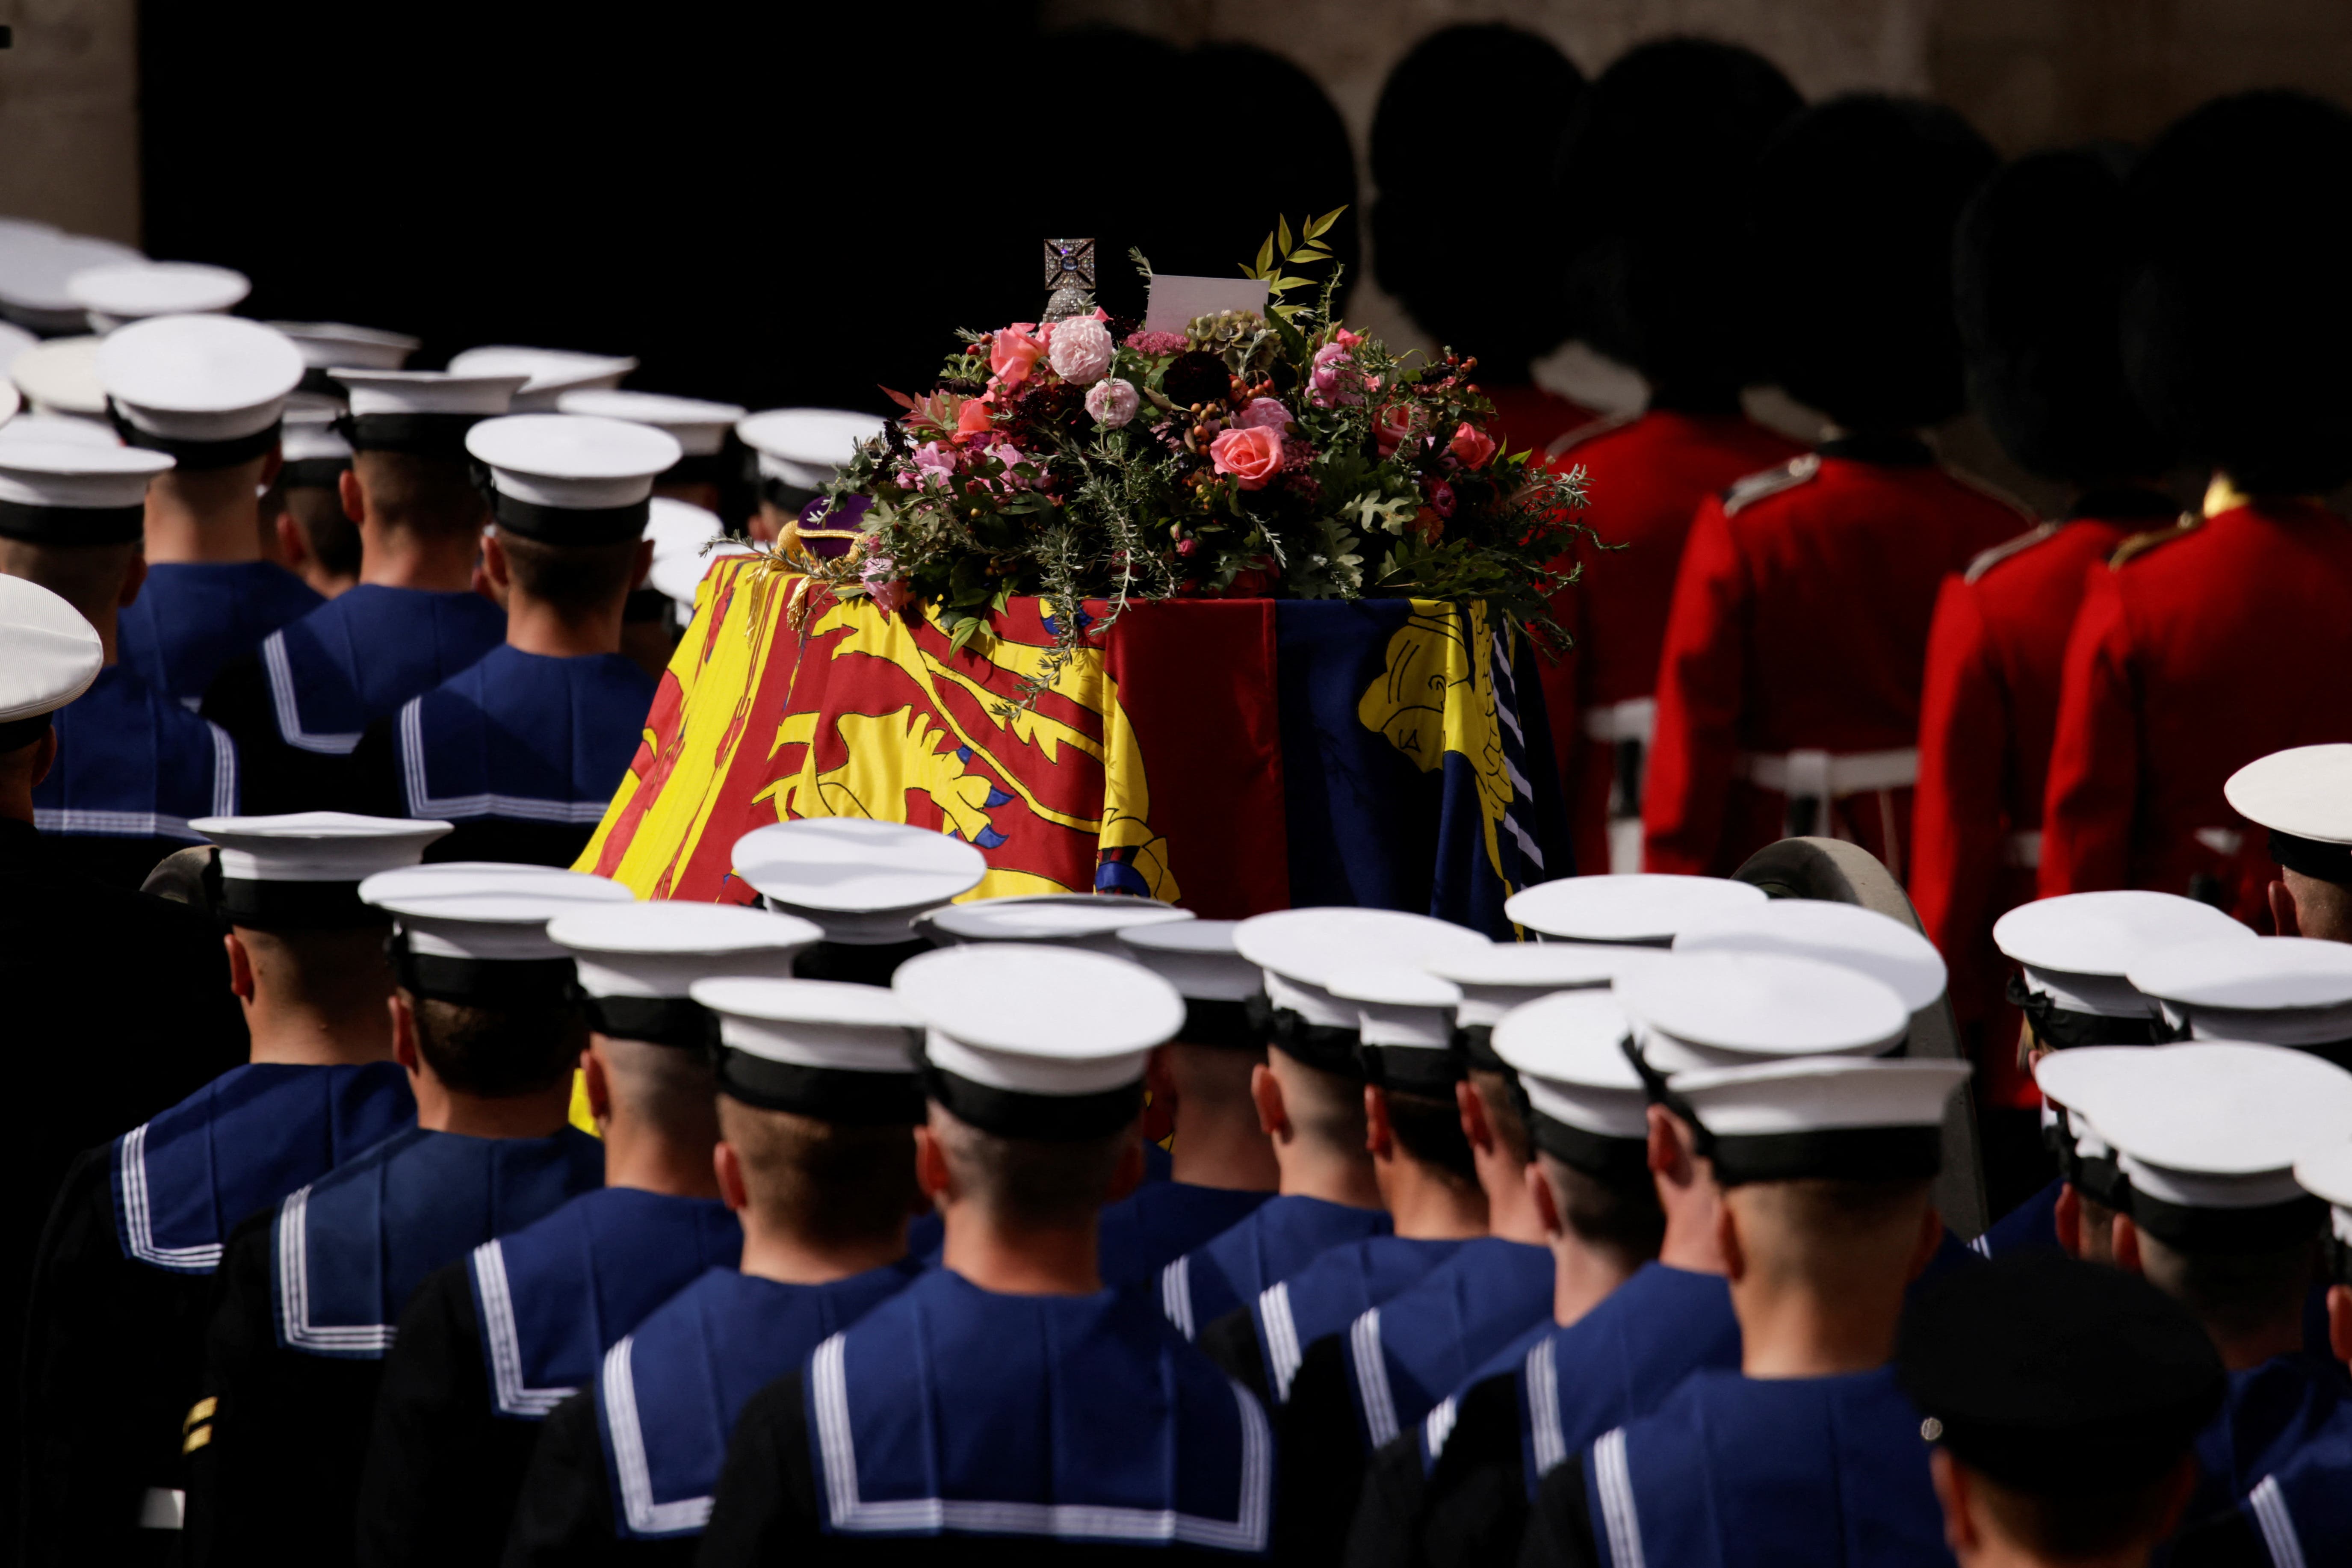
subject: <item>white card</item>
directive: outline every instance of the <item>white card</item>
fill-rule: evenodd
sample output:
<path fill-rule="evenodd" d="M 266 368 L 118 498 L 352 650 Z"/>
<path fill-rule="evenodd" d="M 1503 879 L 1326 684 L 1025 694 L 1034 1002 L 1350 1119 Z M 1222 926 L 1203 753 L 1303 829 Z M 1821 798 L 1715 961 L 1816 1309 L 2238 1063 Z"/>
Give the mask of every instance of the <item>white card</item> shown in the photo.
<path fill-rule="evenodd" d="M 1263 315 L 1266 310 L 1269 285 L 1262 279 L 1156 274 L 1151 279 L 1145 329 L 1155 331 L 1182 331 L 1196 317 L 1228 310 L 1252 311 Z"/>

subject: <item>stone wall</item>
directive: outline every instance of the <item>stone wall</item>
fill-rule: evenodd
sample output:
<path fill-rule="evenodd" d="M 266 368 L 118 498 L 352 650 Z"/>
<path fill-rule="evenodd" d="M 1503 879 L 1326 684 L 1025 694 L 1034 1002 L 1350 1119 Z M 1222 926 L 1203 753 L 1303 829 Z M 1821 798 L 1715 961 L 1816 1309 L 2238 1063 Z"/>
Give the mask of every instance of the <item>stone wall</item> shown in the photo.
<path fill-rule="evenodd" d="M 0 21 L 13 26 L 13 47 L 0 53 L 0 213 L 40 219 L 74 230 L 136 244 L 140 235 L 135 0 L 0 0 Z"/>

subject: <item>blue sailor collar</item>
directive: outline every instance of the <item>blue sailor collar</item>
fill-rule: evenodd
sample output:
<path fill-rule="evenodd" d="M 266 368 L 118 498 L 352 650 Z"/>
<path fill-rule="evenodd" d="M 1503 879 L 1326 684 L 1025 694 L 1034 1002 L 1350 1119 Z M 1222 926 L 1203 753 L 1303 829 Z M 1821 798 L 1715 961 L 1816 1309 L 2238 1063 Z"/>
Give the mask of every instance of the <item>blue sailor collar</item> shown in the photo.
<path fill-rule="evenodd" d="M 986 1292 L 948 1270 L 932 1270 L 817 1348 L 809 1361 L 803 1394 L 824 1527 L 836 1535 L 928 1535 L 945 1531 L 1263 1552 L 1270 1535 L 1274 1451 L 1270 1422 L 1255 1398 L 1170 1332 L 1147 1291 L 1112 1289 L 1084 1297 L 1008 1296 Z"/>
<path fill-rule="evenodd" d="M 1424 1278 L 1430 1271 L 1450 1260 L 1464 1246 L 1461 1240 L 1423 1240 L 1381 1235 L 1325 1250 L 1304 1268 L 1264 1289 L 1250 1309 L 1268 1386 L 1276 1404 L 1285 1403 L 1307 1348 L 1325 1336 L 1345 1332 L 1362 1313 Z"/>
<path fill-rule="evenodd" d="M 2279 1356 L 2230 1374 L 2222 1407 L 2196 1441 L 2195 1449 L 2201 1475 L 2185 1518 L 2193 1519 L 2226 1509 L 2248 1493 L 2262 1478 L 2284 1467 L 2295 1455 L 2347 1416 L 2347 1386 L 2343 1366 L 2326 1356 L 2305 1351 Z"/>
<path fill-rule="evenodd" d="M 1994 1259 L 2020 1250 L 2059 1250 L 2060 1245 L 2055 1229 L 2055 1208 L 2065 1180 L 2056 1177 L 2024 1202 L 1993 1223 L 1992 1226 L 1967 1244 L 1980 1256 Z"/>
<path fill-rule="evenodd" d="M 616 654 L 560 658 L 530 654 L 503 644 L 467 669 L 400 708 L 394 736 L 404 797 L 409 816 L 456 821 L 499 817 L 552 824 L 592 825 L 601 820 L 639 747 L 656 682 L 630 659 Z"/>
<path fill-rule="evenodd" d="M 1549 1323 L 1554 1298 L 1555 1267 L 1550 1248 L 1485 1237 L 1464 1244 L 1454 1257 L 1384 1302 L 1370 1307 L 1349 1325 L 1343 1349 L 1351 1393 L 1368 1448 L 1377 1448 L 1424 1416 L 1444 1394 L 1464 1386 L 1475 1367 L 1531 1328 Z"/>
<path fill-rule="evenodd" d="M 2283 1568 L 2352 1561 L 2352 1422 L 2339 1415 L 2323 1434 L 2256 1484 L 2240 1505 L 2267 1548 L 2271 1563 Z"/>
<path fill-rule="evenodd" d="M 272 1299 L 278 1344 L 307 1354 L 379 1360 L 394 1342 L 397 1315 L 428 1273 L 462 1258 L 478 1243 L 531 1223 L 578 1194 L 602 1185 L 604 1152 L 598 1141 L 572 1128 L 544 1139 L 485 1139 L 411 1128 L 285 1198 L 272 1225 Z"/>
<path fill-rule="evenodd" d="M 53 716 L 58 748 L 56 764 L 34 790 L 35 824 L 43 833 L 202 840 L 188 826 L 194 818 L 237 813 L 239 795 L 237 752 L 226 731 L 171 701 L 124 662 L 104 668 L 89 690 Z"/>
<path fill-rule="evenodd" d="M 447 592 L 362 584 L 274 632 L 261 642 L 260 656 L 278 735 L 289 746 L 322 754 L 346 754 L 357 748 L 368 723 L 472 666 L 505 640 L 506 616 L 498 605 L 470 591 Z"/>
<path fill-rule="evenodd" d="M 1117 1285 L 1151 1277 L 1175 1258 L 1208 1242 L 1250 1215 L 1272 1195 L 1266 1193 L 1215 1188 L 1171 1181 L 1147 1182 L 1126 1198 L 1103 1209 L 1099 1226 L 1099 1266 L 1104 1281 Z"/>
<path fill-rule="evenodd" d="M 268 634 L 327 602 L 296 574 L 271 562 L 257 561 L 229 563 L 171 563 L 151 565 L 138 597 L 120 613 L 118 633 L 121 656 L 152 686 L 189 709 L 197 705 L 212 680 L 225 666 L 254 651 Z"/>
<path fill-rule="evenodd" d="M 1254 1300 L 1270 1285 L 1298 1270 L 1328 1248 L 1391 1231 L 1391 1221 L 1384 1211 L 1358 1208 L 1303 1195 L 1283 1194 L 1268 1200 L 1208 1244 L 1173 1260 L 1159 1275 L 1160 1294 L 1165 1316 L 1189 1341 L 1210 1322 Z"/>
<path fill-rule="evenodd" d="M 542 1419 L 593 1376 L 605 1350 L 647 1313 L 710 1267 L 733 1268 L 740 1258 L 742 1231 L 731 1212 L 721 1203 L 626 1188 L 603 1188 L 577 1196 L 541 1220 L 477 1246 L 468 1261 L 468 1274 L 495 1411 L 505 1418 Z"/>
<path fill-rule="evenodd" d="M 217 1268 L 226 1235 L 238 1222 L 415 1122 L 415 1107 L 404 1071 L 392 1062 L 355 1066 L 249 1065 L 233 1068 L 191 1097 L 115 1141 L 111 1152 L 110 1183 L 118 1241 L 125 1257 L 172 1273 L 205 1274 Z"/>
<path fill-rule="evenodd" d="M 743 1407 L 761 1387 L 798 1368 L 815 1346 L 912 1281 L 922 1270 L 912 1258 L 824 1285 L 793 1285 L 714 1268 L 658 1308 L 605 1354 L 596 1383 L 596 1405 L 618 1536 L 637 1539 L 697 1533 L 706 1526 L 731 1431 Z"/>

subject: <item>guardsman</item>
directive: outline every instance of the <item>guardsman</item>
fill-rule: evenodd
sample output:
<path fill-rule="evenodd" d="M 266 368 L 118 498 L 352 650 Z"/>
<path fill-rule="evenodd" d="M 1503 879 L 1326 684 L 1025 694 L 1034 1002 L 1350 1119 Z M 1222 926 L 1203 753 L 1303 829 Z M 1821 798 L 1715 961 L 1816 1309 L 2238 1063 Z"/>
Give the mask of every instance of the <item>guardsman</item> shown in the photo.
<path fill-rule="evenodd" d="M 2132 195 L 2146 217 L 2147 252 L 2126 293 L 2126 329 L 2146 346 L 2134 359 L 2133 391 L 2194 460 L 2213 469 L 2200 518 L 2128 541 L 2090 581 L 2067 647 L 2045 805 L 2039 889 L 2044 893 L 2136 887 L 2205 898 L 2252 922 L 2263 918 L 2272 865 L 2225 797 L 2225 782 L 2239 767 L 2289 746 L 2352 740 L 2352 705 L 2336 676 L 2352 658 L 2352 630 L 2336 609 L 2352 591 L 2352 529 L 2320 500 L 2352 476 L 2352 396 L 2331 372 L 2352 342 L 2336 276 L 2347 233 L 2332 194 L 2352 174 L 2352 113 L 2315 99 L 2275 91 L 2224 98 L 2193 111 L 2162 134 L 2133 171 Z M 2224 211 L 2309 213 L 2314 218 L 2258 245 L 2179 214 Z"/>
<path fill-rule="evenodd" d="M 192 708 L 225 666 L 253 652 L 268 633 L 317 607 L 320 597 L 293 574 L 263 556 L 258 497 L 278 474 L 281 412 L 304 373 L 299 353 L 284 335 L 257 322 L 215 314 L 153 316 L 120 328 L 98 344 L 93 362 L 118 433 L 129 445 L 170 455 L 175 463 L 154 476 L 147 490 L 144 532 L 148 575 L 140 598 L 122 617 L 123 656 L 153 688 Z"/>
<path fill-rule="evenodd" d="M 507 618 L 500 606 L 470 588 L 488 507 L 470 478 L 464 440 L 476 424 L 504 414 L 520 378 L 350 368 L 330 373 L 351 404 L 338 428 L 353 453 L 336 480 L 339 505 L 358 528 L 360 584 L 264 638 L 253 657 L 228 666 L 207 692 L 204 710 L 239 741 L 251 802 L 285 810 L 350 803 L 358 789 L 350 761 L 369 724 L 479 661 L 506 638 Z"/>
<path fill-rule="evenodd" d="M 628 889 L 603 879 L 531 867 L 426 866 L 377 874 L 361 886 L 362 899 L 394 916 L 393 1047 L 417 1103 L 417 1122 L 234 1227 L 226 1242 L 205 1343 L 202 1394 L 183 1425 L 189 1487 L 182 1560 L 193 1565 L 352 1561 L 355 1507 L 375 1399 L 401 1311 L 426 1277 L 484 1242 L 537 1220 L 603 1181 L 602 1146 L 565 1123 L 573 1072 L 586 1037 L 570 954 L 544 933 L 550 919 L 589 904 L 629 901 Z"/>
<path fill-rule="evenodd" d="M 643 539 L 654 478 L 677 460 L 677 440 L 649 426 L 579 416 L 524 415 L 484 421 L 467 433 L 467 450 L 490 469 L 493 526 L 482 542 L 486 572 L 506 607 L 506 641 L 467 668 L 374 721 L 353 758 L 363 798 L 446 816 L 458 825 L 441 852 L 448 857 L 569 866 L 586 846 L 638 750 L 656 680 L 620 651 L 625 600 L 650 565 L 650 544 Z"/>
<path fill-rule="evenodd" d="M 106 666 L 89 689 L 54 717 L 58 757 L 34 793 L 35 821 L 60 855 L 101 879 L 135 890 L 162 858 L 200 840 L 190 822 L 198 817 L 233 814 L 239 805 L 239 753 L 228 736 L 149 685 L 121 655 L 119 616 L 141 595 L 147 574 L 140 548 L 144 493 L 154 476 L 171 468 L 169 457 L 132 447 L 14 441 L 0 448 L 0 573 L 41 584 L 66 599 L 96 628 L 104 645 Z"/>
<path fill-rule="evenodd" d="M 888 990 L 837 982 L 724 978 L 695 982 L 692 996 L 719 1018 L 719 1191 L 743 1225 L 740 1270 L 713 1268 L 647 1317 L 605 1357 L 593 1386 L 550 1415 L 517 1507 L 505 1562 L 519 1568 L 559 1568 L 689 1552 L 707 1521 L 735 1420 L 760 1387 L 796 1371 L 817 1345 L 915 1279 L 919 1268 L 908 1253 L 908 1217 L 929 1207 L 916 1184 L 912 1131 L 926 1116 L 912 1049 L 919 1022 Z"/>
<path fill-rule="evenodd" d="M 1962 1568 L 2004 1563 L 2050 1568 L 2093 1560 L 2124 1568 L 2143 1568 L 2182 1512 L 2195 1478 L 2191 1444 L 2221 1399 L 2225 1372 L 2193 1317 L 2161 1292 L 2119 1271 L 2043 1255 L 2013 1258 L 1940 1284 L 1907 1310 L 1896 1351 L 1896 1379 L 1920 1412 L 1948 1543 Z"/>
<path fill-rule="evenodd" d="M 1555 184 L 1575 213 L 1567 279 L 1580 333 L 1601 353 L 1639 371 L 1650 388 L 1644 411 L 1569 428 L 1546 448 L 1558 468 L 1584 469 L 1591 492 L 1584 521 L 1615 551 L 1580 550 L 1586 574 L 1554 600 L 1553 611 L 1575 641 L 1568 658 L 1542 670 L 1553 738 L 1570 803 L 1577 866 L 1584 870 L 1640 870 L 1643 778 L 1654 729 L 1659 656 L 1685 540 L 1700 504 L 1742 478 L 1796 459 L 1803 448 L 1744 416 L 1739 395 L 1759 376 L 1752 311 L 1726 229 L 1737 222 L 1746 181 L 1769 137 L 1802 106 L 1797 92 L 1768 61 L 1740 47 L 1691 37 L 1645 43 L 1618 58 L 1591 85 L 1576 112 Z"/>
<path fill-rule="evenodd" d="M 2224 795 L 2233 811 L 2267 833 L 2267 856 L 2281 869 L 2263 892 L 2277 933 L 2352 943 L 2352 744 L 2332 743 L 2288 749 L 2248 763 L 2225 781 Z"/>
<path fill-rule="evenodd" d="M 915 930 L 915 919 L 973 890 L 989 872 L 980 849 L 946 833 L 860 817 L 791 820 L 757 828 L 737 839 L 730 852 L 736 876 L 774 909 L 810 921 L 822 930 L 824 939 L 800 955 L 793 968 L 797 977 L 888 986 L 899 964 L 931 947 Z"/>
<path fill-rule="evenodd" d="M 923 1539 L 953 1552 L 1080 1547 L 1089 1562 L 1162 1561 L 1171 1546 L 1201 1553 L 1264 1554 L 1271 1534 L 1273 1432 L 1263 1405 L 1171 1331 L 1148 1290 L 1105 1290 L 1097 1268 L 1096 1222 L 1102 1205 L 1142 1173 L 1139 1130 L 1147 1054 L 1181 1028 L 1184 1005 L 1172 987 L 1139 966 L 1098 952 L 1003 943 L 927 953 L 900 968 L 892 987 L 926 1029 L 921 1072 L 931 1110 L 917 1135 L 917 1174 L 946 1215 L 944 1262 L 818 1346 L 800 1369 L 754 1395 L 739 1421 L 698 1562 L 719 1567 L 776 1562 L 856 1563 Z"/>
<path fill-rule="evenodd" d="M 1805 110 L 1776 137 L 1757 167 L 1749 247 L 1767 375 L 1831 421 L 1835 432 L 1812 453 L 1746 479 L 1703 505 L 1685 542 L 1658 667 L 1656 730 L 1644 795 L 1645 867 L 1653 870 L 1728 874 L 1757 849 L 1790 833 L 1846 837 L 1868 848 L 1899 878 L 1905 873 L 1927 628 L 1941 580 L 2032 521 L 2017 504 L 1995 498 L 1938 466 L 1918 430 L 1958 413 L 1965 400 L 1950 298 L 1951 233 L 1960 208 L 1994 165 L 1992 151 L 1951 110 L 1912 100 L 1852 95 Z"/>
<path fill-rule="evenodd" d="M 709 1270 L 736 1267 L 742 1236 L 717 1185 L 712 1154 L 719 1135 L 708 1050 L 712 1019 L 688 994 L 695 981 L 717 975 L 782 978 L 817 929 L 795 918 L 730 907 L 657 900 L 584 910 L 551 920 L 547 935 L 572 953 L 591 1028 L 583 1067 L 587 1100 L 604 1146 L 604 1186 L 429 1275 L 403 1311 L 396 1342 L 386 1357 L 359 1500 L 359 1562 L 363 1568 L 415 1563 L 497 1563 L 541 1423 L 559 1404 L 592 1382 L 605 1353 L 648 1312 Z"/>
<path fill-rule="evenodd" d="M 2116 328 L 2130 244 L 2121 159 L 2102 150 L 2033 153 L 1999 173 L 1962 216 L 1956 253 L 1956 300 L 1972 398 L 2013 462 L 2070 489 L 2068 512 L 1985 552 L 1944 584 L 1929 637 L 1919 737 L 1920 763 L 1908 886 L 1923 925 L 1954 969 L 1953 1005 L 1976 1073 L 1979 1121 L 1996 1162 L 2010 1149 L 2031 1155 L 2037 1100 L 2013 1050 L 2017 1016 L 2001 996 L 2005 967 L 1990 937 L 1994 920 L 2033 897 L 2042 806 L 2065 646 L 2087 577 L 2130 534 L 2169 523 L 2179 509 L 2154 482 L 2174 463 L 2175 447 L 2137 407 L 2124 383 L 2125 345 Z"/>
<path fill-rule="evenodd" d="M 207 877 L 226 933 L 231 985 L 247 1017 L 252 1057 L 188 1099 L 79 1158 L 60 1192 L 36 1267 L 28 1328 L 25 1552 L 28 1563 L 161 1562 L 173 1542 L 183 1506 L 180 1423 L 197 1396 L 205 1313 L 229 1227 L 414 1122 L 416 1110 L 404 1074 L 391 1057 L 391 972 L 382 954 L 391 919 L 358 898 L 358 883 L 373 873 L 413 864 L 448 825 L 321 814 L 201 819 L 194 826 L 218 847 Z"/>

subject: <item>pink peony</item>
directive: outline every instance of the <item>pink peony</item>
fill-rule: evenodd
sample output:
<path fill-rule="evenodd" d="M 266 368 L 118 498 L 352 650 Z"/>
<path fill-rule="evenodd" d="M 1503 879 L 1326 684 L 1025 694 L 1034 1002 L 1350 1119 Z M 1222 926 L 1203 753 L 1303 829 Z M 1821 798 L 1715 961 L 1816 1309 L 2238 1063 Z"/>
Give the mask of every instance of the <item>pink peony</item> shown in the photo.
<path fill-rule="evenodd" d="M 1475 470 L 1483 467 L 1494 455 L 1496 449 L 1495 441 L 1468 423 L 1461 423 L 1449 444 L 1449 450 L 1465 468 Z"/>
<path fill-rule="evenodd" d="M 1147 357 L 1163 357 L 1181 353 L 1185 350 L 1188 341 L 1184 333 L 1162 331 L 1140 331 L 1130 333 L 1125 340 L 1125 346 Z"/>
<path fill-rule="evenodd" d="M 1414 412 L 1411 405 L 1403 403 L 1391 403 L 1381 408 L 1375 422 L 1375 434 L 1380 451 L 1384 456 L 1391 455 L 1412 436 Z"/>
<path fill-rule="evenodd" d="M 1362 397 L 1357 390 L 1360 381 L 1353 370 L 1353 362 L 1347 346 L 1334 342 L 1316 350 L 1310 365 L 1309 399 L 1316 406 L 1326 408 L 1361 403 Z"/>
<path fill-rule="evenodd" d="M 1225 429 L 1212 441 L 1210 455 L 1216 472 L 1234 476 L 1242 489 L 1253 491 L 1263 488 L 1281 468 L 1284 454 L 1280 431 L 1258 426 Z"/>
<path fill-rule="evenodd" d="M 1045 353 L 1045 342 L 1037 334 L 1034 323 L 1015 323 L 995 332 L 992 342 L 990 359 L 991 371 L 995 379 L 1005 386 L 1017 386 L 1026 378 L 1038 358 Z"/>
<path fill-rule="evenodd" d="M 1275 399 L 1261 397 L 1254 399 L 1241 410 L 1236 422 L 1243 427 L 1265 427 L 1281 431 L 1292 422 L 1292 415 L 1286 405 Z"/>
<path fill-rule="evenodd" d="M 1099 321 L 1088 317 L 1076 317 L 1055 324 L 1047 357 L 1055 373 L 1069 383 L 1088 386 L 1101 380 L 1110 370 L 1115 350 L 1109 332 Z"/>
<path fill-rule="evenodd" d="M 1118 428 L 1131 422 L 1139 410 L 1140 399 L 1137 387 L 1121 378 L 1108 378 L 1098 382 L 1090 388 L 1085 399 L 1086 411 L 1097 424 L 1107 428 Z"/>

